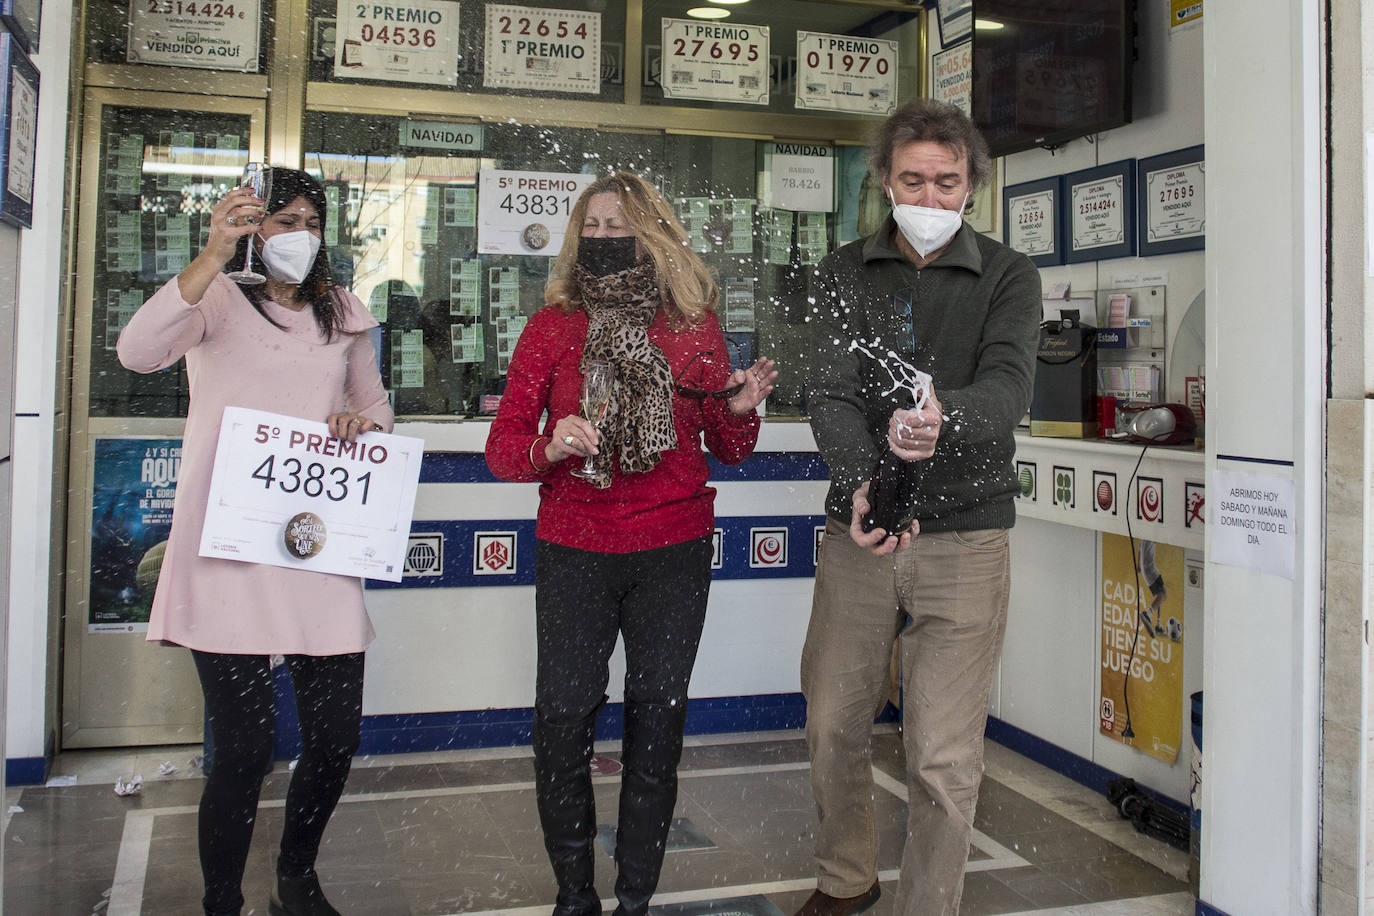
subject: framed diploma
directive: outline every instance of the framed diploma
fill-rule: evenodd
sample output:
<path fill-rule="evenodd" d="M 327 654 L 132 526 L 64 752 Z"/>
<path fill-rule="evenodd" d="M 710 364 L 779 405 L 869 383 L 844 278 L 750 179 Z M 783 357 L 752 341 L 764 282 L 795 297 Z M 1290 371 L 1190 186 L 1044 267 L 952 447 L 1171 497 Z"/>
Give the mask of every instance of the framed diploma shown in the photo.
<path fill-rule="evenodd" d="M 1136 252 L 1135 185 L 1135 160 L 1122 160 L 1117 162 L 1072 173 L 1063 177 L 1065 203 L 1063 209 L 1064 235 L 1066 240 L 1065 263 L 1072 263 L 1134 256 Z"/>
<path fill-rule="evenodd" d="M 1056 176 L 1005 187 L 1003 195 L 1003 220 L 1006 242 L 1010 247 L 1027 255 L 1036 267 L 1056 266 L 1063 263 L 1064 250 L 1060 219 L 1062 178 Z"/>
<path fill-rule="evenodd" d="M 1205 151 L 1203 145 L 1139 160 L 1137 166 L 1139 241 L 1139 255 L 1144 256 L 1205 249 Z"/>
<path fill-rule="evenodd" d="M 3 32 L 0 36 L 0 58 L 4 67 L 4 78 L 0 104 L 0 172 L 3 176 L 3 188 L 0 192 L 0 221 L 27 229 L 32 223 L 36 158 L 36 126 L 39 98 L 39 72 L 20 47 L 17 37 Z"/>
<path fill-rule="evenodd" d="M 401 579 L 423 451 L 423 440 L 367 431 L 351 443 L 331 437 L 325 423 L 237 407 L 226 407 L 223 413 L 199 553 L 204 556 L 397 582 Z"/>

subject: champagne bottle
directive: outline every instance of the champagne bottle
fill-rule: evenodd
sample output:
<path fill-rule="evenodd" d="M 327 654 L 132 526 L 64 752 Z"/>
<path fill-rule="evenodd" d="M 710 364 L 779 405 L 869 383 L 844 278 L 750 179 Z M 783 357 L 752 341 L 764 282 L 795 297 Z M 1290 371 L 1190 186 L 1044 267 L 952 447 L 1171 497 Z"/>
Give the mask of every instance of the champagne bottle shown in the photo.
<path fill-rule="evenodd" d="M 864 532 L 869 532 L 876 528 L 881 528 L 890 536 L 900 535 L 911 528 L 914 514 L 914 477 L 917 469 L 894 454 L 889 446 L 885 444 L 883 453 L 878 461 L 870 483 L 868 498 L 870 509 L 861 519 L 861 527 Z"/>

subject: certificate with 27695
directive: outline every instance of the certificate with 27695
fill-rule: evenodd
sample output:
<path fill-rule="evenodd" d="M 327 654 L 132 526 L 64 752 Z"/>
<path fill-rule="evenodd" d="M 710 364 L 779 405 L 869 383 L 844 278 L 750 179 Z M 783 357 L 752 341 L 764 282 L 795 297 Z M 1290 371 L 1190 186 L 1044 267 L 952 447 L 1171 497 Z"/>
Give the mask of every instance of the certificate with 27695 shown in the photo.
<path fill-rule="evenodd" d="M 205 556 L 392 581 L 401 579 L 423 452 L 422 439 L 372 432 L 361 434 L 351 443 L 330 436 L 326 423 L 230 406 L 223 414 L 199 554 Z"/>

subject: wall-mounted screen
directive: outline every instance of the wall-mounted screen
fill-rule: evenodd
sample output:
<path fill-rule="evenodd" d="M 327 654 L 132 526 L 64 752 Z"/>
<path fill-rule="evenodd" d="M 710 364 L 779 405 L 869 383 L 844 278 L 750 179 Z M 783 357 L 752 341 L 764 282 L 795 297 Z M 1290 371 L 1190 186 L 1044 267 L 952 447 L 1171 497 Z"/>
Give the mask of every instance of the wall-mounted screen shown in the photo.
<path fill-rule="evenodd" d="M 996 156 L 1042 146 L 1052 146 L 1128 123 L 1131 119 L 1131 73 L 1134 56 L 1136 0 L 1042 0 L 1033 4 L 1020 0 L 976 0 L 973 48 L 972 115 Z"/>

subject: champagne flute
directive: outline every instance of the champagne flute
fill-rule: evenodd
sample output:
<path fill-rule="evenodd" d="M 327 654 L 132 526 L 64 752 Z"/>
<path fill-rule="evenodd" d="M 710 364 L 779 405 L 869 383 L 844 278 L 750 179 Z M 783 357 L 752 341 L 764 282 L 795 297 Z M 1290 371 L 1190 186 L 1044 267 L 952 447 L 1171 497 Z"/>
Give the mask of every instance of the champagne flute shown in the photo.
<path fill-rule="evenodd" d="M 599 429 L 599 425 L 604 418 L 609 405 L 613 389 L 614 369 L 609 361 L 594 360 L 588 362 L 583 377 L 581 391 L 581 410 L 583 417 Z M 582 467 L 571 472 L 573 476 L 585 479 L 593 479 L 596 475 L 593 455 L 587 455 Z"/>
<path fill-rule="evenodd" d="M 267 201 L 271 192 L 271 169 L 264 163 L 250 162 L 245 165 L 240 182 L 240 187 L 250 187 L 257 198 Z M 258 285 L 266 282 L 266 277 L 252 268 L 253 243 L 251 234 L 247 239 L 243 268 L 227 273 L 230 279 L 241 285 Z M 260 221 L 255 217 L 247 218 L 250 223 L 256 224 Z"/>

